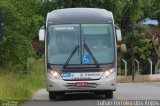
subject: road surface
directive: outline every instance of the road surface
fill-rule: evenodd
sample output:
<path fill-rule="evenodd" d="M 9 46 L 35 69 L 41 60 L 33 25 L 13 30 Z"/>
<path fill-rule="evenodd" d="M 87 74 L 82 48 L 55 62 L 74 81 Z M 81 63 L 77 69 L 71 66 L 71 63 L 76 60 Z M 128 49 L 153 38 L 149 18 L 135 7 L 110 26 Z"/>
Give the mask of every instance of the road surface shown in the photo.
<path fill-rule="evenodd" d="M 33 96 L 33 101 L 28 101 L 24 104 L 21 106 L 100 106 L 100 101 L 102 104 L 102 101 L 117 100 L 160 100 L 160 82 L 152 82 L 148 83 L 120 83 L 117 85 L 117 89 L 115 93 L 114 91 L 114 95 L 113 99 L 105 99 L 103 95 L 99 95 L 87 94 L 74 94 L 66 95 L 62 97 L 57 101 L 50 101 L 48 97 L 48 93 L 45 89 L 41 89 L 36 93 Z M 159 103 L 158 105 L 160 105 Z"/>

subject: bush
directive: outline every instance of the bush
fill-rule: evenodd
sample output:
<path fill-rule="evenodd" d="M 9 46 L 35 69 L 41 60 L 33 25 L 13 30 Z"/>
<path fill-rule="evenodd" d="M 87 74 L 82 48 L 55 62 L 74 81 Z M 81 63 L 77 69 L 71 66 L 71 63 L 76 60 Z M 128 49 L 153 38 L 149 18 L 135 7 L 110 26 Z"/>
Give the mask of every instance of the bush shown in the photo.
<path fill-rule="evenodd" d="M 26 70 L 27 62 L 27 58 L 32 55 L 32 47 L 31 43 L 25 36 L 21 36 L 17 34 L 13 35 L 15 36 L 9 36 L 6 41 L 3 45 L 0 45 L 0 65 L 4 67 L 13 68 L 12 70 L 15 71 L 15 70 L 19 70 L 23 71 Z M 13 66 L 15 67 L 12 67 Z"/>
<path fill-rule="evenodd" d="M 38 60 L 33 58 L 29 58 L 28 61 L 28 70 L 31 72 L 27 74 L 15 73 L 16 72 L 11 72 L 12 69 L 5 68 L 5 69 L 0 67 L 0 69 L 2 72 L 0 74 L 0 99 L 2 100 L 27 100 L 31 99 L 32 95 L 32 93 L 41 88 L 45 87 L 45 71 L 44 60 Z M 22 102 L 24 101 L 20 101 Z"/>
<path fill-rule="evenodd" d="M 132 63 L 131 56 L 132 52 L 134 52 L 134 58 L 138 60 L 139 61 L 141 66 L 142 66 L 144 67 L 140 67 L 142 71 L 142 74 L 146 74 L 149 73 L 149 65 L 146 64 L 150 63 L 148 61 L 148 59 L 154 60 L 155 55 L 154 48 L 152 42 L 150 38 L 151 38 L 150 33 L 151 30 L 150 29 L 148 26 L 144 25 L 142 25 L 138 24 L 134 26 L 134 35 L 133 37 L 132 33 L 126 33 L 126 35 L 124 39 L 123 40 L 128 47 L 127 46 L 127 51 L 123 56 L 124 59 L 127 60 L 129 69 L 128 69 L 130 74 L 133 67 L 131 67 L 131 61 Z M 135 39 L 133 40 L 134 42 L 134 48 L 132 48 L 132 39 Z"/>

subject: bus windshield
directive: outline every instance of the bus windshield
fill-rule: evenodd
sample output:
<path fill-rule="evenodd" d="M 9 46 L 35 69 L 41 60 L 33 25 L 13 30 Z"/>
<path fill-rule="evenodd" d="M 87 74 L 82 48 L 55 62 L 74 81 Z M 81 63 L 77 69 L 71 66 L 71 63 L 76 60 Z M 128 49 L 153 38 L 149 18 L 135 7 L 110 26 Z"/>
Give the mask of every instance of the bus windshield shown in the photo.
<path fill-rule="evenodd" d="M 61 25 L 50 25 L 48 28 L 48 37 L 47 48 L 48 63 L 53 64 L 65 64 L 67 60 L 67 64 L 106 64 L 114 62 L 115 56 L 115 46 L 114 42 L 113 28 L 112 24 L 65 24 Z"/>

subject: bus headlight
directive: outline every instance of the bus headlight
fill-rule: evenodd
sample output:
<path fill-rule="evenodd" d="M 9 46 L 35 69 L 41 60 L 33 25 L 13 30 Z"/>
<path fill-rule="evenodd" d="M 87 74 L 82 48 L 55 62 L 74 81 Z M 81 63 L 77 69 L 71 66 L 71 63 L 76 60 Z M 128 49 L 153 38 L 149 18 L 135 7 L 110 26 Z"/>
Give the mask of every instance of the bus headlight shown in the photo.
<path fill-rule="evenodd" d="M 105 71 L 102 76 L 101 78 L 103 79 L 104 78 L 108 78 L 110 74 L 111 75 L 115 70 L 115 68 L 111 68 L 111 69 Z"/>
<path fill-rule="evenodd" d="M 50 74 L 56 79 L 62 79 L 58 72 L 53 70 L 49 72 L 51 73 Z"/>

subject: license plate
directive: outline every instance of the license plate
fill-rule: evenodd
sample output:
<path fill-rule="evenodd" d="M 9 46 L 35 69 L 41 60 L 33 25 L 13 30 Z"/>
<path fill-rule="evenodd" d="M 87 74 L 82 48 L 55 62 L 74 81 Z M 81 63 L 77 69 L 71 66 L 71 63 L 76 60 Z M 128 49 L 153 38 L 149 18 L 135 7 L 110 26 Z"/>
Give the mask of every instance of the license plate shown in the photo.
<path fill-rule="evenodd" d="M 86 82 L 76 82 L 76 86 L 87 86 L 89 84 Z"/>

